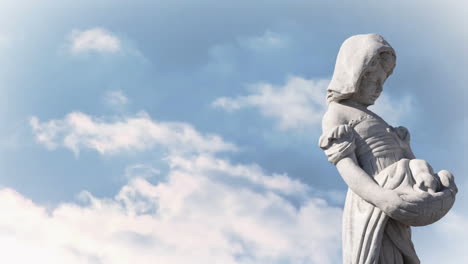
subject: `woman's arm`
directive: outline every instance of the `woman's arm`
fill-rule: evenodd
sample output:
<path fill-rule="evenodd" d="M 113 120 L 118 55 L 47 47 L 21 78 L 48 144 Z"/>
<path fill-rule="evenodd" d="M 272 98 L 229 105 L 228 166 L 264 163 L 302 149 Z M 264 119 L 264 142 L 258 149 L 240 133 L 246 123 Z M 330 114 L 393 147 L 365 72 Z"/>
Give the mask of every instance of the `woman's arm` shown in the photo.
<path fill-rule="evenodd" d="M 334 148 L 330 143 L 321 145 L 321 146 L 329 158 L 329 161 L 335 164 L 340 174 L 351 190 L 366 201 L 375 205 L 376 194 L 382 192 L 383 188 L 378 185 L 371 176 L 368 175 L 357 163 L 355 152 L 345 154 L 340 150 L 329 151 Z M 347 118 L 346 113 L 337 103 L 331 103 L 328 110 L 324 115 L 322 122 L 322 127 L 325 138 L 344 139 L 345 142 L 350 142 L 349 144 L 354 145 L 354 137 L 350 128 L 346 125 L 349 118 Z M 330 160 L 331 154 L 326 151 L 338 154 L 336 158 Z"/>
<path fill-rule="evenodd" d="M 319 144 L 321 148 L 323 148 L 330 161 L 335 164 L 340 174 L 351 190 L 366 201 L 375 205 L 375 201 L 376 193 L 382 192 L 383 188 L 378 185 L 371 176 L 368 175 L 362 168 L 358 166 L 356 156 L 354 152 L 350 153 L 343 153 L 342 149 L 350 149 L 345 147 L 343 148 L 336 147 L 339 143 L 334 145 L 328 140 Z M 325 139 L 333 139 L 337 142 L 344 141 L 346 144 L 354 146 L 354 136 L 349 126 L 346 125 L 349 118 L 347 118 L 346 113 L 338 103 L 331 103 L 328 110 L 323 116 L 322 125 L 323 132 Z"/>
<path fill-rule="evenodd" d="M 397 191 L 385 189 L 381 186 L 359 166 L 354 151 L 355 147 L 353 130 L 347 125 L 349 118 L 345 116 L 343 109 L 338 109 L 339 105 L 332 103 L 323 118 L 322 124 L 323 134 L 319 140 L 319 145 L 325 152 L 330 162 L 336 166 L 341 176 L 352 191 L 361 198 L 377 207 L 392 217 L 396 216 L 400 219 L 414 216 L 414 213 L 406 209 L 411 209 L 413 205 L 403 200 L 399 195 Z"/>
<path fill-rule="evenodd" d="M 356 159 L 353 153 L 352 157 L 348 156 L 340 160 L 336 165 L 337 169 L 344 180 L 352 191 L 364 200 L 372 204 L 390 215 L 398 214 L 400 218 L 403 217 L 410 217 L 415 214 L 413 212 L 400 209 L 402 205 L 409 208 L 409 203 L 405 202 L 395 191 L 384 189 L 356 163 Z"/>
<path fill-rule="evenodd" d="M 366 201 L 377 206 L 378 202 L 378 198 L 386 190 L 379 186 L 377 182 L 370 176 L 360 167 L 356 163 L 354 155 L 351 157 L 346 157 L 340 160 L 336 165 L 339 173 L 346 183 L 351 190 L 356 194 Z"/>

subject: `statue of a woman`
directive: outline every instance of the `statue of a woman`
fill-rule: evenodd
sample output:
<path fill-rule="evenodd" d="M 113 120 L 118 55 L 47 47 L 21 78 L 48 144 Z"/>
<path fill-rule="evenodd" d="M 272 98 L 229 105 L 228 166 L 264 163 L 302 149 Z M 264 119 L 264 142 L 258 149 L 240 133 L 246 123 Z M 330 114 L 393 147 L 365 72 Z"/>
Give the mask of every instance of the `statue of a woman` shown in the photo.
<path fill-rule="evenodd" d="M 374 103 L 382 91 L 383 84 L 395 67 L 396 57 L 393 48 L 378 34 L 355 35 L 347 39 L 340 48 L 332 80 L 327 91 L 328 109 L 323 118 L 323 134 L 320 138 L 319 145 L 325 152 L 329 161 L 337 167 L 338 171 L 349 187 L 343 215 L 343 264 L 407 264 L 420 263 L 412 243 L 410 226 L 418 226 L 430 224 L 442 218 L 453 205 L 457 189 L 450 172 L 444 171 L 435 174 L 430 166 L 423 160 L 415 159 L 409 143 L 410 137 L 407 129 L 403 127 L 391 127 L 380 117 L 366 108 Z"/>

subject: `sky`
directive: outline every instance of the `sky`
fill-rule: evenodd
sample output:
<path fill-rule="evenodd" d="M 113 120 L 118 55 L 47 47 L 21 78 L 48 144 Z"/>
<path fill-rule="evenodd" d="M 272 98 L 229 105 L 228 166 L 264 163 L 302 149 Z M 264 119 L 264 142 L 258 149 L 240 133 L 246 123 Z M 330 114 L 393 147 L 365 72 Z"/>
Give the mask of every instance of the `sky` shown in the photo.
<path fill-rule="evenodd" d="M 0 139 L 0 245 L 4 252 L 0 258 L 4 263 L 79 263 L 102 264 L 138 263 L 307 264 L 341 264 L 341 217 L 347 186 L 317 145 L 322 115 L 326 109 L 325 95 L 340 44 L 354 34 L 379 33 L 392 45 L 397 54 L 397 67 L 385 84 L 382 96 L 372 109 L 394 126 L 403 125 L 410 130 L 414 155 L 428 161 L 436 170 L 447 169 L 454 173 L 460 191 L 453 209 L 445 218 L 430 226 L 413 228 L 413 242 L 423 263 L 457 263 L 468 256 L 466 249 L 468 219 L 466 163 L 467 101 L 467 6 L 460 1 L 216 1 L 212 0 L 186 1 L 173 0 L 143 1 L 104 0 L 100 1 L 20 1 L 2 0 L 0 6 Z"/>

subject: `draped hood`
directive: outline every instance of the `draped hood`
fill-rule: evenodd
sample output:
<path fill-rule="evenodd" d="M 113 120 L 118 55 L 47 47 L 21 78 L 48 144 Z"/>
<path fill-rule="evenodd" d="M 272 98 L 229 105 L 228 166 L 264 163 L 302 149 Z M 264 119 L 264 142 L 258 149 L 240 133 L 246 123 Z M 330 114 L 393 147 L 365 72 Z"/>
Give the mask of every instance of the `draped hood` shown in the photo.
<path fill-rule="evenodd" d="M 356 92 L 360 84 L 361 78 L 364 72 L 374 63 L 374 59 L 382 52 L 388 52 L 395 55 L 395 53 L 393 49 L 383 37 L 377 34 L 364 34 L 353 36 L 345 40 L 342 45 L 337 56 L 335 67 L 332 79 L 327 90 L 327 102 L 333 101 L 333 96 L 345 97 Z M 391 71 L 387 74 L 390 75 Z"/>

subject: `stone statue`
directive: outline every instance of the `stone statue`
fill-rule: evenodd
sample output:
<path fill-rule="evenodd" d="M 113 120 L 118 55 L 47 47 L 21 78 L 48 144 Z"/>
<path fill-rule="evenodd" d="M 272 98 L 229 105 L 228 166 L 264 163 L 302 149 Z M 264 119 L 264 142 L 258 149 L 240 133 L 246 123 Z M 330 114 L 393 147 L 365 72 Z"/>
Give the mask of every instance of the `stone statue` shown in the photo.
<path fill-rule="evenodd" d="M 332 79 L 327 90 L 328 109 L 323 118 L 323 134 L 319 140 L 319 145 L 324 151 L 329 161 L 337 167 L 339 173 L 349 187 L 343 215 L 343 264 L 407 264 L 420 263 L 412 242 L 410 226 L 421 226 L 431 224 L 443 217 L 453 205 L 457 191 L 453 176 L 450 172 L 444 170 L 435 174 L 429 164 L 423 160 L 416 159 L 410 147 L 410 136 L 407 128 L 390 126 L 380 117 L 368 109 L 381 94 L 383 83 L 392 72 L 396 64 L 395 50 L 379 35 L 373 34 L 351 36 L 342 45 L 338 54 Z"/>

